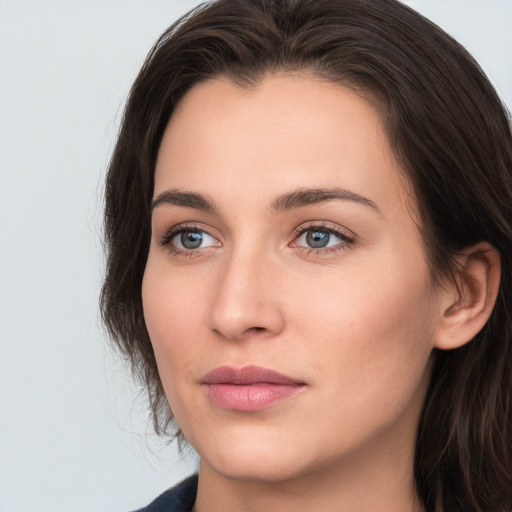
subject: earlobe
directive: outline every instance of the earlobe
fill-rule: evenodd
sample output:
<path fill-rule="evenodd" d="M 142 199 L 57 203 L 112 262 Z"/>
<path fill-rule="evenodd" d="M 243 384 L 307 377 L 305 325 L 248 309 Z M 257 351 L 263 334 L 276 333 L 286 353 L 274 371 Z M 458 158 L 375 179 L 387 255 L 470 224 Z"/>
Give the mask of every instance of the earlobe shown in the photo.
<path fill-rule="evenodd" d="M 440 319 L 434 342 L 436 348 L 444 350 L 455 349 L 471 341 L 474 337 L 483 327 L 489 318 L 495 303 L 499 288 L 501 268 L 499 252 L 489 243 L 483 242 L 463 251 L 457 258 L 457 267 L 456 282 L 448 283 L 442 293 L 443 297 L 440 306 Z"/>

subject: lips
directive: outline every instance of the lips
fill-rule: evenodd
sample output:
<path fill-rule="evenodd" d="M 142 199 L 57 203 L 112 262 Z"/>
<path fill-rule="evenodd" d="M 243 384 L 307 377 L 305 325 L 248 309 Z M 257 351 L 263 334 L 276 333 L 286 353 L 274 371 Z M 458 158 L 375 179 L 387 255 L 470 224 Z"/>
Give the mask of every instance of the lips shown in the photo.
<path fill-rule="evenodd" d="M 205 376 L 201 383 L 206 387 L 208 397 L 215 405 L 224 409 L 240 411 L 255 411 L 267 408 L 276 403 L 291 397 L 304 388 L 305 383 L 272 370 L 255 366 L 247 366 L 239 369 L 227 366 L 223 366 L 215 369 Z"/>

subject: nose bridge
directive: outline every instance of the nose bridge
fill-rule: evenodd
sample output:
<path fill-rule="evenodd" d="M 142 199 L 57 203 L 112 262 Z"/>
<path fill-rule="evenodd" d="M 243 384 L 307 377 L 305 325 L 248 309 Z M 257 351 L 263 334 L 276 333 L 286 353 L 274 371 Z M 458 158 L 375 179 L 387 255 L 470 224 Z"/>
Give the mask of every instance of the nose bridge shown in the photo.
<path fill-rule="evenodd" d="M 283 318 L 276 295 L 275 280 L 276 274 L 273 270 L 273 262 L 267 251 L 256 243 L 248 245 L 242 245 L 233 247 L 223 262 L 223 268 L 218 277 L 211 310 L 211 325 L 212 329 L 227 339 L 240 339 L 251 333 L 277 334 L 283 328 Z"/>

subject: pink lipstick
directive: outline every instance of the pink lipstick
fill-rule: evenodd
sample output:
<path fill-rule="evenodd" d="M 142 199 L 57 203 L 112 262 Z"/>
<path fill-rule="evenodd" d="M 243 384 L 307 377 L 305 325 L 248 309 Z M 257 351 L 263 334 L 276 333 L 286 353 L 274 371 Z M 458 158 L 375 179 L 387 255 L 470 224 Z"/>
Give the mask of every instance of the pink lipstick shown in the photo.
<path fill-rule="evenodd" d="M 207 390 L 208 396 L 215 405 L 225 409 L 240 411 L 255 411 L 263 409 L 292 396 L 305 387 L 304 383 L 272 370 L 255 366 L 248 366 L 238 369 L 227 366 L 223 366 L 215 369 L 207 374 L 202 381 Z"/>

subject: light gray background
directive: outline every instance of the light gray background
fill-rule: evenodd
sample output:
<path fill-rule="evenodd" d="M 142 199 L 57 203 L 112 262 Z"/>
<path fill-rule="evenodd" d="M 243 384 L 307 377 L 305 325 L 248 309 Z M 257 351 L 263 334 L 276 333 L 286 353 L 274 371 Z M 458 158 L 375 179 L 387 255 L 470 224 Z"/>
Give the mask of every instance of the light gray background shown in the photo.
<path fill-rule="evenodd" d="M 126 94 L 150 46 L 171 21 L 198 3 L 193 0 L 0 0 L 0 491 L 0 512 L 123 512 L 145 504 L 164 489 L 195 469 L 193 456 L 181 461 L 174 447 L 169 448 L 149 434 L 144 399 L 132 384 L 128 372 L 107 351 L 96 308 L 102 270 L 101 227 L 102 178 L 112 149 Z M 484 68 L 508 105 L 512 107 L 512 0 L 411 0 L 406 2 L 432 19 L 465 44 Z"/>

